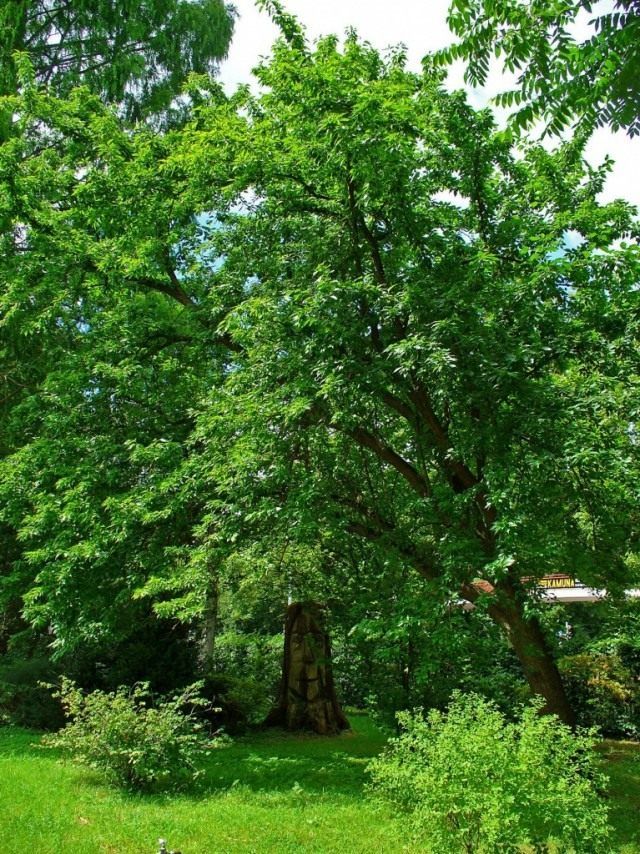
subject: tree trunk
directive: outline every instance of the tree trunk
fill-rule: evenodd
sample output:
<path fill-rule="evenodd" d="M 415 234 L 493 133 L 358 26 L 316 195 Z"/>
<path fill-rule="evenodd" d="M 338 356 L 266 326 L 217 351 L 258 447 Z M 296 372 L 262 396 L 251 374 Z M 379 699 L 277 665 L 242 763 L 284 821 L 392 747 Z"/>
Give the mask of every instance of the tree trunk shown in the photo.
<path fill-rule="evenodd" d="M 335 734 L 350 727 L 336 696 L 332 674 L 330 641 L 325 626 L 325 612 L 323 607 L 316 603 L 293 603 L 288 606 L 285 623 L 283 671 L 279 698 L 277 704 L 267 717 L 265 724 L 269 726 L 282 726 L 290 730 L 311 730 L 319 734 Z"/>
<path fill-rule="evenodd" d="M 575 716 L 567 697 L 564 685 L 555 661 L 538 620 L 535 616 L 525 617 L 522 605 L 509 588 L 498 603 L 489 605 L 488 611 L 491 617 L 504 629 L 523 670 L 532 693 L 541 696 L 545 702 L 543 709 L 544 713 L 557 715 L 559 719 L 571 726 L 575 726 Z"/>
<path fill-rule="evenodd" d="M 213 577 L 211 580 L 207 591 L 200 646 L 200 661 L 201 665 L 205 670 L 211 663 L 214 654 L 218 623 L 218 610 L 219 600 L 217 578 Z"/>

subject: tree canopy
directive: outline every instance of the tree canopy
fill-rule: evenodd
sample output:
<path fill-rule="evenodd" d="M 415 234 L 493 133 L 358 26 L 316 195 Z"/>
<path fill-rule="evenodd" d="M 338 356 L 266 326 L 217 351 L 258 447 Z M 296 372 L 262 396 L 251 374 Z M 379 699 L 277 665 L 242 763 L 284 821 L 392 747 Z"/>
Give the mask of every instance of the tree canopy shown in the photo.
<path fill-rule="evenodd" d="M 506 70 L 517 74 L 517 88 L 498 95 L 495 102 L 508 108 L 517 107 L 512 119 L 516 128 L 526 127 L 541 119 L 549 133 L 557 134 L 570 125 L 589 131 L 598 126 L 609 126 L 614 130 L 625 129 L 631 137 L 640 133 L 640 9 L 637 0 L 616 0 L 611 10 L 597 11 L 591 0 L 503 0 L 453 0 L 449 11 L 448 26 L 461 41 L 440 53 L 440 60 L 449 61 L 460 58 L 468 61 L 466 79 L 474 85 L 485 84 L 492 56 L 500 58 Z M 581 41 L 575 34 L 576 20 L 590 14 L 590 36 Z"/>
<path fill-rule="evenodd" d="M 3 4 L 0 10 L 0 94 L 11 94 L 17 87 L 16 53 L 28 53 L 37 78 L 59 94 L 68 94 L 74 86 L 82 82 L 107 101 L 123 103 L 129 116 L 138 117 L 164 110 L 181 91 L 190 73 L 208 74 L 214 71 L 218 61 L 226 55 L 233 28 L 233 8 L 220 0 L 161 0 L 151 3 L 134 0 L 118 0 L 114 2 L 89 2 L 84 0 L 20 0 Z"/>
<path fill-rule="evenodd" d="M 210 74 L 226 53 L 233 28 L 234 10 L 219 0 L 156 3 L 120 2 L 113 3 L 47 2 L 5 2 L 0 10 L 0 158 L 3 164 L 3 195 L 0 204 L 0 232 L 7 263 L 4 270 L 0 332 L 2 376 L 0 455 L 5 456 L 29 434 L 29 418 L 20 414 L 25 403 L 45 393 L 43 386 L 55 364 L 76 364 L 88 338 L 73 333 L 89 331 L 78 302 L 75 321 L 67 315 L 71 309 L 58 276 L 66 273 L 53 258 L 61 255 L 50 243 L 50 258 L 45 250 L 29 271 L 30 259 L 35 259 L 47 240 L 56 242 L 55 229 L 44 224 L 36 210 L 40 203 L 23 188 L 16 196 L 13 170 L 20 161 L 50 151 L 50 167 L 31 174 L 35 184 L 42 183 L 41 212 L 57 210 L 61 219 L 70 216 L 66 191 L 69 185 L 57 158 L 75 136 L 80 160 L 85 121 L 105 121 L 104 103 L 113 103 L 119 118 L 110 113 L 109 122 L 123 128 L 120 120 L 152 119 L 157 128 L 160 115 L 166 120 L 192 73 Z M 14 527 L 3 525 L 0 549 L 4 575 L 13 566 L 13 579 L 21 578 L 22 555 Z M 49 113 L 59 120 L 25 123 L 27 114 L 18 93 L 35 92 L 35 85 L 47 92 Z M 34 309 L 41 304 L 42 291 L 28 280 L 39 275 L 50 282 L 47 288 L 55 306 L 48 317 L 33 323 L 17 309 L 32 300 Z M 26 589 L 19 584 L 5 584 L 2 597 L 5 613 L 13 616 Z M 74 157 L 66 149 L 65 162 L 73 169 Z M 108 441 L 119 441 L 116 430 Z M 78 84 L 86 88 L 72 94 Z M 15 301 L 16 294 L 22 287 L 20 299 Z M 78 269 L 71 277 L 83 276 Z M 75 168 L 84 168 L 78 159 Z"/>
<path fill-rule="evenodd" d="M 15 391 L 6 421 L 7 454 L 0 467 L 3 523 L 18 532 L 21 552 L 3 586 L 22 592 L 30 619 L 53 626 L 60 645 L 118 631 L 147 597 L 189 619 L 203 612 L 212 575 L 241 548 L 280 541 L 340 556 L 359 542 L 381 559 L 370 566 L 405 565 L 442 606 L 461 595 L 471 600 L 507 632 L 532 686 L 565 719 L 570 713 L 528 594 L 533 578 L 567 566 L 584 580 L 614 590 L 629 582 L 637 549 L 637 371 L 638 229 L 632 208 L 622 202 L 601 206 L 596 199 L 607 171 L 587 167 L 578 142 L 549 153 L 534 144 L 516 157 L 486 111 L 475 112 L 460 93 L 447 94 L 437 73 L 410 74 L 399 50 L 385 58 L 351 35 L 342 50 L 331 37 L 310 51 L 297 31 L 257 72 L 262 94 L 201 92 L 187 124 L 164 133 L 124 127 L 115 113 L 83 89 L 61 101 L 33 86 L 3 104 L 19 121 L 20 134 L 0 152 L 3 193 L 2 311 L 16 366 L 23 343 L 40 337 L 38 382 Z M 33 145 L 34 128 L 47 145 Z"/>

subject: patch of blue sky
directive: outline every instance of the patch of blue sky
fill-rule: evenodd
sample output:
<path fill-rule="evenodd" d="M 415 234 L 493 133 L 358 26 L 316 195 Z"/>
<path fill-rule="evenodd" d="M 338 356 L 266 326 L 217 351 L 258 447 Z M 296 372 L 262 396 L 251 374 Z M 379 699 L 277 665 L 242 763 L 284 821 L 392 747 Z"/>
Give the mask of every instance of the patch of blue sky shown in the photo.
<path fill-rule="evenodd" d="M 562 257 L 570 250 L 578 248 L 585 242 L 584 236 L 575 230 L 571 229 L 564 232 L 563 237 L 562 244 L 558 249 L 553 252 L 549 253 L 548 257 L 551 261 Z"/>

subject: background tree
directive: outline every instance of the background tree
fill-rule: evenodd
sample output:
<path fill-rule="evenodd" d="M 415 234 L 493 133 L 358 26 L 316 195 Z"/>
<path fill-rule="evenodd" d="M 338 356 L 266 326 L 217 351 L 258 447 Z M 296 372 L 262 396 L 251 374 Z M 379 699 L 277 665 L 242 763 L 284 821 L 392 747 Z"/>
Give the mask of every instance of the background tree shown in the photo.
<path fill-rule="evenodd" d="M 90 2 L 83 0 L 19 0 L 3 4 L 0 14 L 0 94 L 13 93 L 18 85 L 18 70 L 15 63 L 15 52 L 27 52 L 33 65 L 37 79 L 59 95 L 67 94 L 81 82 L 107 101 L 121 104 L 130 117 L 136 118 L 165 110 L 181 91 L 189 73 L 211 74 L 219 61 L 226 56 L 233 29 L 234 8 L 220 0 L 163 0 L 151 3 L 129 0 Z"/>
<path fill-rule="evenodd" d="M 18 100 L 12 100 L 20 88 L 32 90 L 34 79 L 61 101 L 50 100 L 50 109 L 61 117 L 69 105 L 63 100 L 78 83 L 86 86 L 102 100 L 116 104 L 120 114 L 130 119 L 156 117 L 167 111 L 192 72 L 211 73 L 226 54 L 233 27 L 234 9 L 217 0 L 198 2 L 135 3 L 33 2 L 3 3 L 0 13 L 0 95 L 7 97 L 1 108 L 0 133 L 4 181 L 19 180 L 20 162 L 46 149 L 52 156 L 51 168 L 31 177 L 50 184 L 48 201 L 55 206 L 61 220 L 69 213 L 62 176 L 57 169 L 64 157 L 64 147 L 83 124 L 98 112 L 96 100 L 88 99 L 91 106 L 78 110 L 79 97 L 65 115 L 74 117 L 69 125 L 59 124 L 53 135 L 47 136 L 47 119 L 38 127 L 31 125 L 28 139 L 22 136 L 24 115 Z M 129 399 L 129 416 L 125 415 L 113 391 L 113 381 L 87 376 L 82 366 L 88 344 L 99 325 L 86 293 L 73 308 L 62 293 L 57 297 L 58 275 L 70 275 L 77 284 L 84 274 L 64 268 L 59 247 L 48 246 L 58 259 L 49 266 L 42 251 L 47 241 L 57 242 L 51 230 L 40 220 L 28 192 L 19 202 L 13 190 L 3 198 L 0 225 L 4 256 L 0 349 L 2 371 L 0 455 L 5 456 L 39 434 L 44 452 L 57 459 L 60 477 L 67 466 L 34 413 L 33 400 L 57 398 L 65 417 L 80 416 L 73 428 L 80 451 L 82 422 L 93 407 L 93 418 L 103 417 L 103 429 L 93 424 L 117 457 L 136 403 Z M 21 600 L 32 578 L 8 510 L 2 523 L 1 554 L 3 620 L 0 645 L 25 627 L 20 618 Z M 66 396 L 70 386 L 55 371 L 65 365 L 77 379 L 80 397 Z M 104 391 L 111 384 L 111 408 L 100 415 L 98 381 Z M 22 481 L 12 496 L 18 501 L 25 495 Z M 49 283 L 44 289 L 32 285 L 39 275 Z M 119 632 L 131 633 L 132 624 L 125 630 L 124 609 Z M 155 338 L 152 349 L 163 350 L 163 339 Z M 150 404 L 154 419 L 161 411 L 156 402 Z M 138 605 L 135 623 L 140 629 L 142 610 Z M 85 402 L 84 415 L 79 415 L 80 400 Z M 124 430 L 114 427 L 113 416 Z M 103 498 L 108 487 L 101 484 Z"/>
<path fill-rule="evenodd" d="M 147 606 L 131 598 L 139 573 L 134 569 L 143 551 L 154 566 L 170 544 L 176 551 L 190 541 L 196 499 L 171 478 L 184 459 L 183 445 L 193 425 L 188 409 L 201 381 L 206 389 L 216 368 L 215 356 L 187 355 L 200 340 L 175 278 L 169 231 L 186 239 L 196 225 L 180 215 L 168 196 L 162 203 L 161 176 L 152 169 L 130 168 L 135 142 L 109 109 L 83 89 L 68 103 L 47 95 L 36 105 L 38 137 L 55 136 L 56 146 L 40 148 L 27 133 L 2 149 L 2 176 L 11 186 L 11 227 L 3 232 L 3 333 L 8 344 L 27 348 L 41 341 L 41 356 L 30 382 L 21 382 L 20 366 L 6 377 L 8 390 L 14 393 L 5 420 L 7 489 L 3 518 L 10 527 L 27 513 L 30 533 L 23 527 L 20 559 L 12 562 L 9 574 L 24 595 L 20 574 L 33 583 L 32 565 L 44 568 L 51 557 L 54 583 L 43 600 L 33 587 L 29 610 L 32 621 L 55 629 L 56 637 L 68 645 L 116 640 L 129 632 Z M 118 217 L 137 218 L 136 210 L 153 225 L 158 241 L 146 234 L 148 257 L 143 268 L 100 269 L 102 262 L 128 265 Z M 148 165 L 154 164 L 164 143 L 163 136 L 140 130 Z M 98 197 L 73 174 L 82 167 L 102 176 Z M 91 236 L 100 233 L 103 249 L 113 240 L 111 261 L 91 254 Z M 109 197 L 116 206 L 100 214 L 91 202 Z M 183 370 L 177 353 L 203 368 L 203 373 Z M 165 500 L 172 504 L 171 520 L 163 524 L 161 508 Z M 52 610 L 54 590 L 68 602 L 65 608 Z M 106 171 L 101 167 L 97 139 L 110 162 Z M 132 198 L 149 201 L 150 207 L 131 208 Z M 37 542 L 50 556 L 35 554 L 30 546 Z M 67 571 L 59 576 L 53 566 L 65 561 Z M 38 581 L 46 587 L 47 568 Z M 65 132 L 71 124 L 79 131 L 74 135 Z M 43 184 L 47 196 L 36 199 Z M 22 112 L 25 125 L 34 120 Z"/>
<path fill-rule="evenodd" d="M 550 133 L 557 134 L 571 124 L 588 132 L 597 126 L 609 125 L 613 130 L 625 129 L 631 137 L 640 133 L 640 7 L 637 0 L 616 0 L 611 11 L 593 12 L 594 4 L 586 0 L 508 0 L 496 3 L 491 0 L 452 0 L 448 18 L 449 26 L 460 42 L 441 52 L 438 59 L 449 62 L 455 59 L 468 60 L 466 80 L 474 85 L 485 84 L 492 56 L 501 57 L 505 70 L 517 73 L 518 88 L 498 95 L 495 102 L 509 108 L 517 106 L 512 122 L 516 128 L 526 127 L 541 119 Z M 590 35 L 581 41 L 573 34 L 577 17 L 592 14 Z"/>

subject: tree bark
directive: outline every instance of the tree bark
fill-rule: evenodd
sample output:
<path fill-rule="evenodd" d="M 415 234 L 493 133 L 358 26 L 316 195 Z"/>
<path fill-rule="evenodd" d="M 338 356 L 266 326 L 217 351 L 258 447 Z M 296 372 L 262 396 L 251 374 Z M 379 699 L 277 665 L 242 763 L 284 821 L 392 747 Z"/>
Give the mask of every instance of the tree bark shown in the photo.
<path fill-rule="evenodd" d="M 542 711 L 547 714 L 555 714 L 561 720 L 571 726 L 575 726 L 575 716 L 567 696 L 557 665 L 537 617 L 525 615 L 522 604 L 517 597 L 511 584 L 496 587 L 497 601 L 489 605 L 488 613 L 503 629 L 520 663 L 532 693 L 541 696 L 545 702 Z"/>
<path fill-rule="evenodd" d="M 325 625 L 325 609 L 317 603 L 290 603 L 286 613 L 284 641 L 283 672 L 278 702 L 265 721 L 266 726 L 282 726 L 289 730 L 311 730 L 321 735 L 336 734 L 350 727 L 336 696 L 332 672 L 330 640 Z"/>
<path fill-rule="evenodd" d="M 212 577 L 207 590 L 205 608 L 203 619 L 200 647 L 200 661 L 202 668 L 206 670 L 210 665 L 212 661 L 214 652 L 218 626 L 218 612 L 219 598 L 217 577 Z"/>

